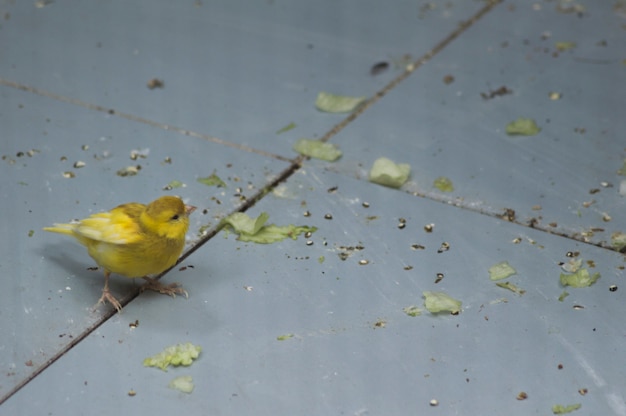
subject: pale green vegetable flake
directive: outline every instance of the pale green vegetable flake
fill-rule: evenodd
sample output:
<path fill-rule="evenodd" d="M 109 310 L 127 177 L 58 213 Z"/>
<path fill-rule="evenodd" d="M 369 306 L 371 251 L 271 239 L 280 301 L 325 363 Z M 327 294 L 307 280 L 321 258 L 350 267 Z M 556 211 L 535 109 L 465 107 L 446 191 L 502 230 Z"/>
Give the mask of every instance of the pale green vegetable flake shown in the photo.
<path fill-rule="evenodd" d="M 616 232 L 612 233 L 611 238 L 611 244 L 614 250 L 622 252 L 626 246 L 626 233 L 620 232 Z"/>
<path fill-rule="evenodd" d="M 566 414 L 576 410 L 580 409 L 582 405 L 579 403 L 575 404 L 571 404 L 566 406 L 558 404 L 552 406 L 552 410 L 553 414 Z"/>
<path fill-rule="evenodd" d="M 297 126 L 296 125 L 294 122 L 292 122 L 287 125 L 283 127 L 276 132 L 277 135 L 284 133 L 293 129 Z"/>
<path fill-rule="evenodd" d="M 424 305 L 427 310 L 432 313 L 447 312 L 454 314 L 458 314 L 461 310 L 462 302 L 451 297 L 445 293 L 441 292 L 434 292 L 426 291 L 422 293 L 425 300 Z"/>
<path fill-rule="evenodd" d="M 290 339 L 294 337 L 294 334 L 285 334 L 283 335 L 277 336 L 276 340 L 277 339 L 279 341 L 284 341 Z"/>
<path fill-rule="evenodd" d="M 434 180 L 433 186 L 443 192 L 451 192 L 455 189 L 452 182 L 449 178 L 441 176 L 443 177 L 439 177 Z"/>
<path fill-rule="evenodd" d="M 265 224 L 269 218 L 269 214 L 263 212 L 256 218 L 252 218 L 244 213 L 234 213 L 221 221 L 235 233 L 238 234 L 239 241 L 267 244 L 281 241 L 287 238 L 297 239 L 300 234 L 317 231 L 316 227 L 290 225 L 282 226 L 278 226 L 274 224 L 266 225 Z"/>
<path fill-rule="evenodd" d="M 193 390 L 195 386 L 194 385 L 192 376 L 180 376 L 173 379 L 168 385 L 168 387 L 173 389 L 178 390 L 184 393 L 190 394 Z"/>
<path fill-rule="evenodd" d="M 183 344 L 177 344 L 166 348 L 161 352 L 151 357 L 144 359 L 143 365 L 147 367 L 157 367 L 166 372 L 169 365 L 175 366 L 188 366 L 192 364 L 193 360 L 197 359 L 202 349 L 200 346 L 196 346 L 190 343 Z"/>
<path fill-rule="evenodd" d="M 497 282 L 496 284 L 497 286 L 511 291 L 520 295 L 522 295 L 527 292 L 525 290 L 520 288 L 512 283 L 508 282 Z"/>
<path fill-rule="evenodd" d="M 399 188 L 407 181 L 410 174 L 411 169 L 409 164 L 402 164 L 404 163 L 397 164 L 385 157 L 381 157 L 375 161 L 369 173 L 369 181 L 375 183 L 394 188 Z"/>
<path fill-rule="evenodd" d="M 217 175 L 214 173 L 210 175 L 210 176 L 202 178 L 198 178 L 197 180 L 198 182 L 208 186 L 226 187 L 226 183 Z"/>
<path fill-rule="evenodd" d="M 327 161 L 334 161 L 341 157 L 342 153 L 335 144 L 324 142 L 318 140 L 306 139 L 302 138 L 293 144 L 293 150 L 303 155 Z"/>
<path fill-rule="evenodd" d="M 506 133 L 509 135 L 516 135 L 533 136 L 539 133 L 541 129 L 537 126 L 536 122 L 532 119 L 522 118 L 518 118 L 518 119 L 507 124 L 506 129 Z"/>
<path fill-rule="evenodd" d="M 338 95 L 325 92 L 320 92 L 317 97 L 315 104 L 316 108 L 320 111 L 332 113 L 342 113 L 351 112 L 365 102 L 366 97 L 354 97 Z"/>
<path fill-rule="evenodd" d="M 582 268 L 575 272 L 577 273 L 569 274 L 560 273 L 560 281 L 561 285 L 565 286 L 569 286 L 577 288 L 587 287 L 593 284 L 601 277 L 600 273 L 595 273 L 591 276 L 587 268 Z"/>
<path fill-rule="evenodd" d="M 413 305 L 403 308 L 403 312 L 407 315 L 413 317 L 415 317 L 421 315 L 422 311 L 420 308 L 414 305 Z"/>
<path fill-rule="evenodd" d="M 509 265 L 507 261 L 504 261 L 491 266 L 488 271 L 491 280 L 495 281 L 504 279 L 516 274 L 517 272 L 513 267 Z"/>
<path fill-rule="evenodd" d="M 558 301 L 563 302 L 566 297 L 570 295 L 569 294 L 567 291 L 563 291 L 558 298 Z"/>

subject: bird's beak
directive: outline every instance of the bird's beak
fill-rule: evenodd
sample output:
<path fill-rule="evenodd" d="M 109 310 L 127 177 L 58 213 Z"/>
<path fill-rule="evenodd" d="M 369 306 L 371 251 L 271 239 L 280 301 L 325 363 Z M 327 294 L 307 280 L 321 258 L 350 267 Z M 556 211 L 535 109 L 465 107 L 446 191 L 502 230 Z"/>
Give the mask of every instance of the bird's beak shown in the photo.
<path fill-rule="evenodd" d="M 196 210 L 196 207 L 194 206 L 189 205 L 185 205 L 185 211 L 186 215 L 189 215 Z"/>

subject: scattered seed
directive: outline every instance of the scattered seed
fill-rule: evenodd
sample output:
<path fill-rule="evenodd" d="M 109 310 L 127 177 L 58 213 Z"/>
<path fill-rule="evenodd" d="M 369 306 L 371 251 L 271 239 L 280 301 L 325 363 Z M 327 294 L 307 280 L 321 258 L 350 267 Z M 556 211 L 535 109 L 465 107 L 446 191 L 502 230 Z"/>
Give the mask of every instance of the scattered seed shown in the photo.
<path fill-rule="evenodd" d="M 324 218 L 328 220 L 332 220 L 333 218 L 332 214 L 328 213 L 329 214 L 325 214 L 324 217 Z"/>
<path fill-rule="evenodd" d="M 133 329 L 137 328 L 139 325 L 139 320 L 135 320 L 134 322 L 130 322 L 129 325 L 130 328 Z"/>
<path fill-rule="evenodd" d="M 443 80 L 444 84 L 448 85 L 455 81 L 455 77 L 449 74 L 443 77 Z"/>
<path fill-rule="evenodd" d="M 307 240 L 309 241 L 306 241 L 306 245 L 309 246 L 313 245 L 315 243 L 311 240 Z"/>
<path fill-rule="evenodd" d="M 434 283 L 436 284 L 438 283 L 444 278 L 444 274 L 442 273 L 437 273 L 436 275 L 436 279 Z"/>
<path fill-rule="evenodd" d="M 244 285 L 243 288 L 247 291 L 252 291 L 253 289 L 253 287 L 252 286 Z"/>
<path fill-rule="evenodd" d="M 363 202 L 362 205 L 364 208 L 369 208 L 370 206 L 369 202 Z"/>
<path fill-rule="evenodd" d="M 517 400 L 524 400 L 528 398 L 528 396 L 526 392 L 522 391 L 521 392 L 520 391 L 516 397 Z"/>
<path fill-rule="evenodd" d="M 408 271 L 413 269 L 413 267 L 414 266 L 408 265 L 404 267 L 404 270 Z"/>
<path fill-rule="evenodd" d="M 81 148 L 84 152 L 85 151 L 89 149 L 89 145 L 82 145 Z"/>
<path fill-rule="evenodd" d="M 614 186 L 610 183 L 605 181 L 604 181 L 600 182 L 600 184 L 601 186 L 606 188 L 608 187 L 612 187 Z"/>
<path fill-rule="evenodd" d="M 327 190 L 328 193 L 334 193 L 338 190 L 338 186 L 334 186 L 328 189 Z"/>
<path fill-rule="evenodd" d="M 424 230 L 428 233 L 431 233 L 433 230 L 435 225 L 436 224 L 432 223 L 424 226 Z"/>
<path fill-rule="evenodd" d="M 618 289 L 617 285 L 612 285 L 610 286 L 609 287 L 609 291 L 614 292 L 618 290 Z"/>
<path fill-rule="evenodd" d="M 450 244 L 447 242 L 443 242 L 437 252 L 440 253 L 447 251 L 450 249 Z"/>
<path fill-rule="evenodd" d="M 309 212 L 308 210 L 304 212 L 303 215 L 305 217 L 310 217 L 311 215 L 310 210 Z"/>
<path fill-rule="evenodd" d="M 434 399 L 431 399 L 429 403 L 429 405 L 433 407 L 438 406 L 439 403 L 438 400 Z"/>
<path fill-rule="evenodd" d="M 519 237 L 516 238 L 511 241 L 515 244 L 520 244 L 522 241 L 523 240 Z"/>
<path fill-rule="evenodd" d="M 73 167 L 79 169 L 77 168 L 81 168 L 87 165 L 86 164 L 86 163 L 82 161 L 78 161 L 74 163 Z"/>
<path fill-rule="evenodd" d="M 572 252 L 570 251 L 566 253 L 566 257 L 570 257 L 571 258 L 579 256 L 580 253 L 578 252 Z"/>
<path fill-rule="evenodd" d="M 412 250 L 419 250 L 417 249 L 421 250 L 425 249 L 425 246 L 424 246 L 420 244 L 412 244 L 411 247 Z"/>
<path fill-rule="evenodd" d="M 588 389 L 586 388 L 582 388 L 578 390 L 579 394 L 584 396 L 585 395 L 588 393 Z"/>
<path fill-rule="evenodd" d="M 158 88 L 163 88 L 164 86 L 164 81 L 161 80 L 156 78 L 152 78 L 154 79 L 149 80 L 147 84 L 147 87 L 151 90 Z"/>
<path fill-rule="evenodd" d="M 365 265 L 369 264 L 369 261 L 365 259 L 361 259 L 363 260 L 359 260 L 359 265 Z"/>
<path fill-rule="evenodd" d="M 581 310 L 585 308 L 584 306 L 576 304 L 577 305 L 573 305 L 573 309 L 577 310 Z"/>
<path fill-rule="evenodd" d="M 64 178 L 74 178 L 75 176 L 75 174 L 71 171 L 65 171 L 67 172 L 63 172 L 63 174 L 62 174 Z"/>
<path fill-rule="evenodd" d="M 127 394 L 129 395 L 127 396 L 133 397 L 137 395 L 135 394 L 137 394 L 135 390 L 131 389 L 132 390 L 129 390 Z"/>
<path fill-rule="evenodd" d="M 171 156 L 170 158 L 169 156 L 165 158 L 163 162 L 164 163 L 169 164 L 173 163 L 172 162 Z"/>
<path fill-rule="evenodd" d="M 312 232 L 310 231 L 308 231 L 304 234 L 305 238 L 310 238 L 312 236 Z"/>
<path fill-rule="evenodd" d="M 384 328 L 386 325 L 386 321 L 381 319 L 382 320 L 379 320 L 374 323 L 374 327 L 377 328 Z"/>
<path fill-rule="evenodd" d="M 559 363 L 557 367 L 560 371 L 561 370 L 564 368 L 563 364 Z"/>
<path fill-rule="evenodd" d="M 387 62 L 382 61 L 373 65 L 370 69 L 370 75 L 375 76 L 380 74 L 386 71 L 389 67 L 389 63 Z"/>
<path fill-rule="evenodd" d="M 399 228 L 397 229 L 404 229 L 406 227 L 406 223 L 402 222 L 400 222 L 397 227 Z"/>
<path fill-rule="evenodd" d="M 602 216 L 602 220 L 605 222 L 609 222 L 613 219 L 612 218 L 609 214 L 605 213 L 603 213 Z"/>

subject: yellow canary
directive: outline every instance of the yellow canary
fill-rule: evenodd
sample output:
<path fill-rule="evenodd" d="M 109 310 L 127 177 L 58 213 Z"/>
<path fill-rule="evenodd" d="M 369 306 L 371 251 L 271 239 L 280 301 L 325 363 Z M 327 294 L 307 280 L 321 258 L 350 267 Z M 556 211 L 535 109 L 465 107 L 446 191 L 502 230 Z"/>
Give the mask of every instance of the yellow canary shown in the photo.
<path fill-rule="evenodd" d="M 97 213 L 79 221 L 65 224 L 56 224 L 52 227 L 43 228 L 47 231 L 71 235 L 87 248 L 89 254 L 104 271 L 105 283 L 102 296 L 97 303 L 110 302 L 117 310 L 121 311 L 121 305 L 109 291 L 108 281 L 111 272 L 131 278 L 142 277 L 148 282 L 141 290 L 149 289 L 173 296 L 177 293 L 188 295 L 178 284 L 164 285 L 147 276 L 161 273 L 175 264 L 184 248 L 185 236 L 189 226 L 189 216 L 196 208 L 184 204 L 180 198 L 172 196 L 163 196 L 147 205 L 134 202 L 120 205 L 107 212 Z"/>

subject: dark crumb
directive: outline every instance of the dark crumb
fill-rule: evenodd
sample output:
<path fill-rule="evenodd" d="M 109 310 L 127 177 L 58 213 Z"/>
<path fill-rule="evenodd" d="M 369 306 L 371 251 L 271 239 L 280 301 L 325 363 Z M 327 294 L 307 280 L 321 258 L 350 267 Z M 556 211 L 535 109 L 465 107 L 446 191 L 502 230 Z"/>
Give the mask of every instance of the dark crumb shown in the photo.
<path fill-rule="evenodd" d="M 536 218 L 531 218 L 528 222 L 528 226 L 532 228 L 534 228 L 539 224 L 539 220 Z"/>
<path fill-rule="evenodd" d="M 564 368 L 563 364 L 559 363 L 557 367 L 560 371 L 562 369 Z"/>
<path fill-rule="evenodd" d="M 328 189 L 327 190 L 328 193 L 334 193 L 338 190 L 338 186 L 334 186 Z"/>
<path fill-rule="evenodd" d="M 500 217 L 510 222 L 514 222 L 516 218 L 516 211 L 510 208 L 505 208 L 505 212 Z"/>
<path fill-rule="evenodd" d="M 451 75 L 448 74 L 443 77 L 443 80 L 444 84 L 448 85 L 454 82 L 455 78 Z"/>
<path fill-rule="evenodd" d="M 152 79 L 147 82 L 147 87 L 151 90 L 158 88 L 162 88 L 164 87 L 164 83 L 162 80 L 155 78 Z"/>
<path fill-rule="evenodd" d="M 495 90 L 491 90 L 490 89 L 488 93 L 480 93 L 481 97 L 485 100 L 493 99 L 494 98 L 500 96 L 508 95 L 513 93 L 513 91 L 505 86 L 501 86 L 501 87 Z"/>
<path fill-rule="evenodd" d="M 386 71 L 389 67 L 389 63 L 387 62 L 382 61 L 375 64 L 370 68 L 370 75 L 375 76 L 380 74 Z"/>
<path fill-rule="evenodd" d="M 528 397 L 527 393 L 522 391 L 523 392 L 518 393 L 518 395 L 516 397 L 517 400 L 524 400 L 528 398 Z"/>

